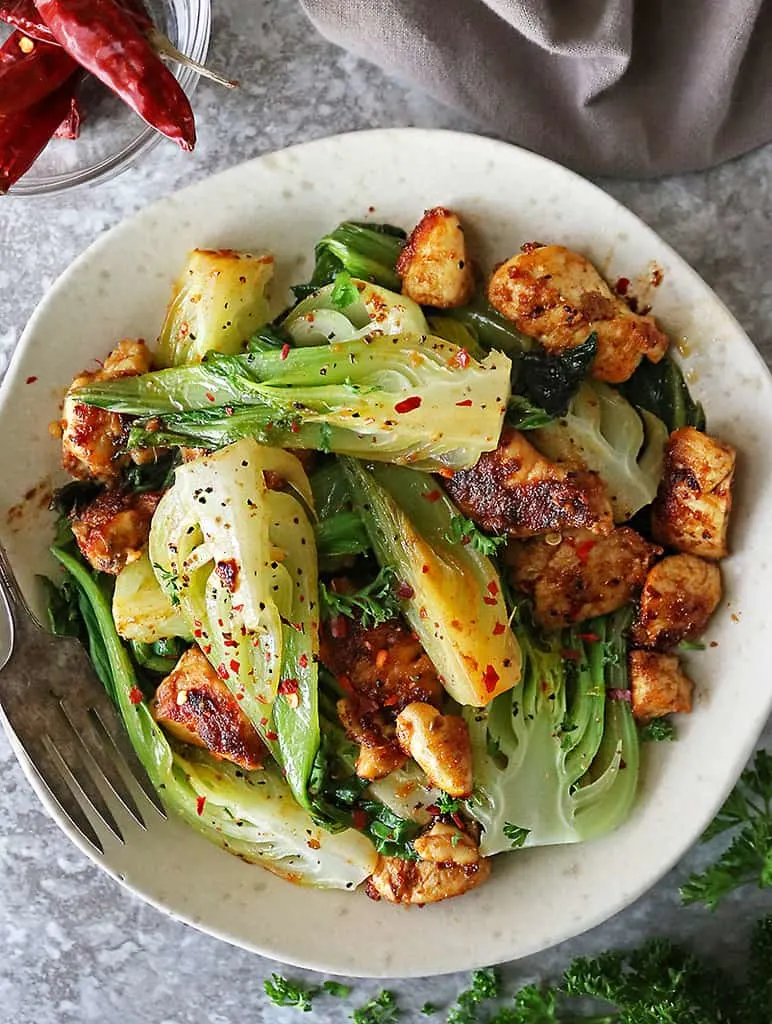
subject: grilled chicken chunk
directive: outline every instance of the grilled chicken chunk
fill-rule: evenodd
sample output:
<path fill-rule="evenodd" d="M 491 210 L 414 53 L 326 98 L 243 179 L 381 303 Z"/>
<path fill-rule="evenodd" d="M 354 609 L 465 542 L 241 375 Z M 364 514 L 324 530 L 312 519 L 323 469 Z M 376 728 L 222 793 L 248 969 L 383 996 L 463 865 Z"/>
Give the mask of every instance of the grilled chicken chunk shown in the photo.
<path fill-rule="evenodd" d="M 514 322 L 520 331 L 539 340 L 550 353 L 558 354 L 582 344 L 594 332 L 597 336 L 597 352 L 592 371 L 594 377 L 613 384 L 628 380 L 644 356 L 656 363 L 664 356 L 670 342 L 652 317 L 633 313 L 623 299 L 614 294 L 589 260 L 572 250 L 556 245 L 537 246 L 529 245 L 524 252 L 514 256 L 499 267 L 492 276 L 488 292 L 489 301 L 501 313 Z"/>
<path fill-rule="evenodd" d="M 442 308 L 461 307 L 471 299 L 474 289 L 473 269 L 467 253 L 463 230 L 458 217 L 451 211 L 440 206 L 426 212 L 411 234 L 399 257 L 396 269 L 402 280 L 402 292 L 417 303 Z"/>
<path fill-rule="evenodd" d="M 704 631 L 721 598 L 721 575 L 718 566 L 692 555 L 680 554 L 664 558 L 649 571 L 641 594 L 639 610 L 632 634 L 634 645 L 666 651 L 682 641 L 697 637 Z"/>
<path fill-rule="evenodd" d="M 479 848 L 471 835 L 454 826 L 438 821 L 428 830 L 414 840 L 413 845 L 421 860 L 444 864 L 453 864 L 466 866 L 478 863 L 480 859 Z"/>
<path fill-rule="evenodd" d="M 464 719 L 457 715 L 443 715 L 430 704 L 417 702 L 409 705 L 397 716 L 396 727 L 397 740 L 403 751 L 414 759 L 426 774 L 432 786 L 440 789 L 455 797 L 467 797 L 471 795 L 473 786 L 472 754 L 468 728 Z"/>
<path fill-rule="evenodd" d="M 514 586 L 533 597 L 536 620 L 546 627 L 555 629 L 614 611 L 632 599 L 638 589 L 643 586 L 649 566 L 660 550 L 650 544 L 629 527 L 618 527 L 606 537 L 595 537 L 584 530 L 565 534 L 557 544 L 551 544 L 552 538 L 538 538 L 508 545 L 505 556 Z"/>
<path fill-rule="evenodd" d="M 672 713 L 691 712 L 694 684 L 681 668 L 679 660 L 676 656 L 651 651 L 633 650 L 629 655 L 630 687 L 632 695 L 632 710 L 636 719 L 646 721 Z"/>
<path fill-rule="evenodd" d="M 262 768 L 265 750 L 256 730 L 241 709 L 236 699 L 199 649 L 194 646 L 183 654 L 172 673 L 161 682 L 151 704 L 151 711 L 157 722 L 169 733 L 184 742 L 206 749 L 217 759 L 230 761 L 249 771 Z"/>
<path fill-rule="evenodd" d="M 428 860 L 410 861 L 399 858 L 380 856 L 376 869 L 367 882 L 366 893 L 373 899 L 383 899 L 395 903 L 421 905 L 460 895 L 481 885 L 490 875 L 490 860 L 483 858 L 472 864 L 439 864 Z"/>
<path fill-rule="evenodd" d="M 597 474 L 581 469 L 567 468 L 550 461 L 538 452 L 519 431 L 505 427 L 496 450 L 483 454 L 473 468 L 458 471 L 445 482 L 449 494 L 465 514 L 488 532 L 509 534 L 514 537 L 527 537 L 568 528 L 584 528 L 598 534 L 609 534 L 613 525 L 611 506 L 603 484 Z"/>
<path fill-rule="evenodd" d="M 371 703 L 356 697 L 349 697 L 337 701 L 337 709 L 339 718 L 349 739 L 361 746 L 355 768 L 357 776 L 372 781 L 383 778 L 406 763 L 407 757 L 396 740 L 394 727 L 378 709 Z"/>
<path fill-rule="evenodd" d="M 62 422 L 62 466 L 70 475 L 82 479 L 92 478 L 108 484 L 114 481 L 131 457 L 118 451 L 125 440 L 128 420 L 125 416 L 76 402 L 68 392 L 64 402 Z M 85 371 L 73 380 L 72 389 L 92 383 L 145 373 L 151 369 L 152 357 L 143 341 L 123 340 L 106 359 L 103 366 L 96 372 Z"/>
<path fill-rule="evenodd" d="M 735 448 L 691 427 L 686 427 L 673 431 L 666 446 L 663 475 L 652 513 L 652 531 L 657 542 L 690 554 L 714 560 L 726 557 L 728 524 L 732 501 L 732 486 L 736 456 Z"/>
<path fill-rule="evenodd" d="M 152 518 L 161 496 L 160 492 L 132 493 L 123 493 L 116 491 L 106 491 L 71 517 L 71 527 L 80 551 L 92 567 L 101 572 L 117 575 L 125 565 L 136 560 L 140 555 L 148 540 Z"/>

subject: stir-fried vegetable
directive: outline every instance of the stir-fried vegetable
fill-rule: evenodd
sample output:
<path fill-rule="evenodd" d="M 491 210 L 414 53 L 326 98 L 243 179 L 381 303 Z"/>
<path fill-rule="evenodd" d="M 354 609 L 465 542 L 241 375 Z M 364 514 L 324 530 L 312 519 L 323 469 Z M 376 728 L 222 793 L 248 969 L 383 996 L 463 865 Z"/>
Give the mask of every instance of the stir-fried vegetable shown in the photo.
<path fill-rule="evenodd" d="M 457 544 L 448 539 L 457 510 L 431 478 L 407 469 L 373 465 L 367 468 L 352 459 L 344 462 L 354 500 L 366 527 L 375 553 L 382 567 L 391 567 L 399 582 L 397 592 L 403 613 L 434 664 L 448 693 L 460 703 L 479 707 L 490 702 L 497 694 L 516 686 L 520 677 L 520 651 L 509 626 L 499 576 L 492 562 L 471 545 Z"/>
<path fill-rule="evenodd" d="M 464 713 L 470 730 L 475 758 L 475 791 L 467 807 L 484 828 L 480 848 L 486 856 L 519 847 L 584 841 L 613 830 L 626 818 L 636 795 L 639 757 L 638 736 L 630 708 L 626 663 L 626 632 L 632 616 L 629 609 L 582 624 L 582 632 L 538 637 L 523 604 L 516 612 L 515 632 L 523 654 L 523 681 L 521 687 L 501 695 L 485 710 L 466 709 Z"/>
<path fill-rule="evenodd" d="M 303 299 L 321 287 L 332 282 L 342 270 L 353 276 L 382 286 L 386 288 L 399 290 L 401 283 L 395 269 L 406 236 L 402 230 L 388 225 L 365 224 L 354 222 L 343 222 L 334 230 L 319 241 L 315 248 L 316 264 L 309 284 L 294 286 L 293 291 L 297 299 Z"/>
<path fill-rule="evenodd" d="M 150 537 L 150 559 L 158 581 L 186 619 L 191 633 L 283 769 L 295 797 L 301 805 L 308 806 L 306 786 L 319 742 L 316 657 L 318 646 L 317 561 L 313 530 L 305 508 L 312 508 L 312 493 L 300 463 L 291 454 L 245 439 L 216 454 L 187 463 L 176 471 L 174 486 L 163 496 L 153 519 Z M 296 494 L 267 489 L 266 473 L 272 472 L 291 485 Z"/>
<path fill-rule="evenodd" d="M 658 363 L 643 360 L 631 378 L 620 386 L 621 393 L 633 404 L 649 412 L 662 420 L 670 431 L 686 426 L 693 426 L 703 432 L 706 428 L 705 414 L 701 404 L 692 398 L 680 367 L 673 357 L 669 354 Z"/>
<path fill-rule="evenodd" d="M 607 486 L 616 522 L 626 522 L 640 509 L 654 500 L 661 476 L 667 429 L 661 420 L 643 408 L 638 413 L 619 392 L 599 381 L 587 381 L 571 403 L 567 414 L 554 424 L 533 431 L 528 435 L 537 448 L 554 461 L 579 462 L 596 471 Z"/>
<path fill-rule="evenodd" d="M 157 580 L 147 552 L 143 552 L 137 560 L 128 563 L 116 577 L 112 606 L 113 619 L 119 635 L 125 639 L 151 644 L 161 638 L 193 635 L 187 617 L 180 612 L 178 600 L 169 597 Z"/>
<path fill-rule="evenodd" d="M 155 361 L 162 366 L 178 366 L 200 360 L 209 351 L 231 354 L 238 352 L 257 327 L 269 319 L 268 289 L 274 274 L 274 258 L 229 250 L 197 250 L 190 254 L 187 265 L 177 285 L 158 342 Z"/>
<path fill-rule="evenodd" d="M 307 448 L 410 464 L 427 469 L 473 466 L 482 452 L 496 447 L 509 395 L 510 359 L 493 352 L 480 364 L 454 345 L 429 336 L 407 334 L 278 352 L 273 350 L 210 360 L 203 364 L 92 385 L 73 393 L 79 401 L 120 412 L 152 417 L 132 429 L 128 444 L 142 446 L 191 445 L 217 449 L 247 435 L 257 437 L 262 443 L 291 448 Z"/>
<path fill-rule="evenodd" d="M 189 747 L 179 748 L 169 741 L 154 720 L 146 703 L 136 697 L 141 693 L 133 664 L 115 629 L 108 596 L 79 558 L 62 549 L 51 549 L 70 576 L 91 616 L 86 622 L 97 663 L 106 667 L 106 688 L 119 709 L 133 747 L 168 810 L 179 815 L 206 838 L 249 861 L 253 861 L 295 881 L 320 887 L 351 888 L 361 883 L 373 870 L 377 855 L 369 840 L 351 829 L 334 835 L 320 828 L 297 802 L 276 766 L 249 773 L 227 763 L 214 761 L 207 753 Z"/>

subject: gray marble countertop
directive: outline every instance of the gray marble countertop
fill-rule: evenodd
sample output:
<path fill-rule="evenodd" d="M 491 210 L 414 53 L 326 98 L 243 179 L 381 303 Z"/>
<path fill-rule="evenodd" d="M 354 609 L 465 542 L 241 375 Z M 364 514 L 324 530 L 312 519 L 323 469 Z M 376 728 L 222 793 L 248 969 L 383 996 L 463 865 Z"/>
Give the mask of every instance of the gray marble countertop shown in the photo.
<path fill-rule="evenodd" d="M 277 1010 L 267 1002 L 261 982 L 276 966 L 169 919 L 120 888 L 75 850 L 41 809 L 15 761 L 4 736 L 0 735 L 3 786 L 0 795 L 0 1019 L 19 1024 L 254 1024 L 294 1020 L 295 1010 Z M 293 0 L 216 0 L 212 63 L 237 72 L 245 86 L 231 95 L 202 83 L 195 102 L 201 144 L 192 159 L 163 144 L 122 176 L 97 188 L 45 200 L 4 199 L 0 204 L 0 369 L 4 370 L 29 314 L 58 274 L 102 232 L 158 197 L 237 162 L 295 142 L 360 128 L 407 125 L 475 129 L 446 109 L 324 42 L 316 35 Z M 772 146 L 713 171 L 653 182 L 605 181 L 599 183 L 649 223 L 690 262 L 727 303 L 767 358 L 772 362 L 772 278 L 768 270 L 772 230 Z M 571 956 L 638 941 L 655 933 L 669 933 L 722 960 L 739 959 L 749 922 L 772 907 L 771 897 L 755 890 L 734 895 L 717 914 L 678 907 L 677 885 L 705 857 L 705 851 L 693 851 L 659 885 L 626 911 L 586 935 L 502 970 L 509 982 L 559 971 Z M 466 982 L 462 975 L 391 984 L 412 1021 L 424 1000 L 446 1005 Z M 377 983 L 358 982 L 349 1002 L 325 1001 L 312 1019 L 329 1022 L 346 1021 L 352 1006 L 380 989 Z M 765 743 L 772 747 L 772 728 L 767 727 Z"/>

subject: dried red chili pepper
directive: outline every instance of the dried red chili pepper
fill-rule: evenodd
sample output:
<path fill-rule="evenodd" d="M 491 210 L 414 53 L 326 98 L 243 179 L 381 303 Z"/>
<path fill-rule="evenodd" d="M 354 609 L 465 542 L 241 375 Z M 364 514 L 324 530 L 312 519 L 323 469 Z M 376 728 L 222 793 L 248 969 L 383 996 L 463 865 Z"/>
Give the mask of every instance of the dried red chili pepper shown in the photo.
<path fill-rule="evenodd" d="M 44 42 L 55 43 L 53 34 L 49 28 L 42 19 L 35 6 L 33 0 L 0 0 L 0 20 L 20 30 L 27 36 Z"/>
<path fill-rule="evenodd" d="M 58 139 L 75 140 L 79 138 L 80 134 L 80 128 L 82 117 L 79 101 L 73 97 L 70 104 L 70 110 L 67 116 L 57 130 L 54 137 Z"/>
<path fill-rule="evenodd" d="M 102 81 L 153 127 L 189 152 L 195 146 L 195 124 L 189 100 L 174 76 L 155 53 L 147 39 L 130 14 L 113 0 L 35 0 L 38 11 L 65 51 L 84 68 Z"/>
<path fill-rule="evenodd" d="M 20 31 L 15 31 L 0 48 L 0 116 L 12 115 L 30 107 L 52 93 L 67 81 L 77 69 L 76 63 L 58 46 L 31 39 Z"/>
<path fill-rule="evenodd" d="M 78 73 L 53 93 L 28 109 L 0 118 L 0 195 L 4 194 L 29 169 L 69 114 L 73 96 L 79 77 Z"/>

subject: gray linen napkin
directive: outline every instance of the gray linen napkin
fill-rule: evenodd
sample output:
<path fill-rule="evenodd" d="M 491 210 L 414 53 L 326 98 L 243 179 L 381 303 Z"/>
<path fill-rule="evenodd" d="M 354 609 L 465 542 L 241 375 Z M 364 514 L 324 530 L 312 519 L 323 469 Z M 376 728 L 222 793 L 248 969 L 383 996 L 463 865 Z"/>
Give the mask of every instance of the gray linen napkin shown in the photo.
<path fill-rule="evenodd" d="M 569 0 L 301 0 L 312 20 L 326 37 L 424 88 L 438 98 L 472 116 L 491 132 L 586 172 L 643 176 L 708 167 L 772 140 L 772 0 Z"/>

